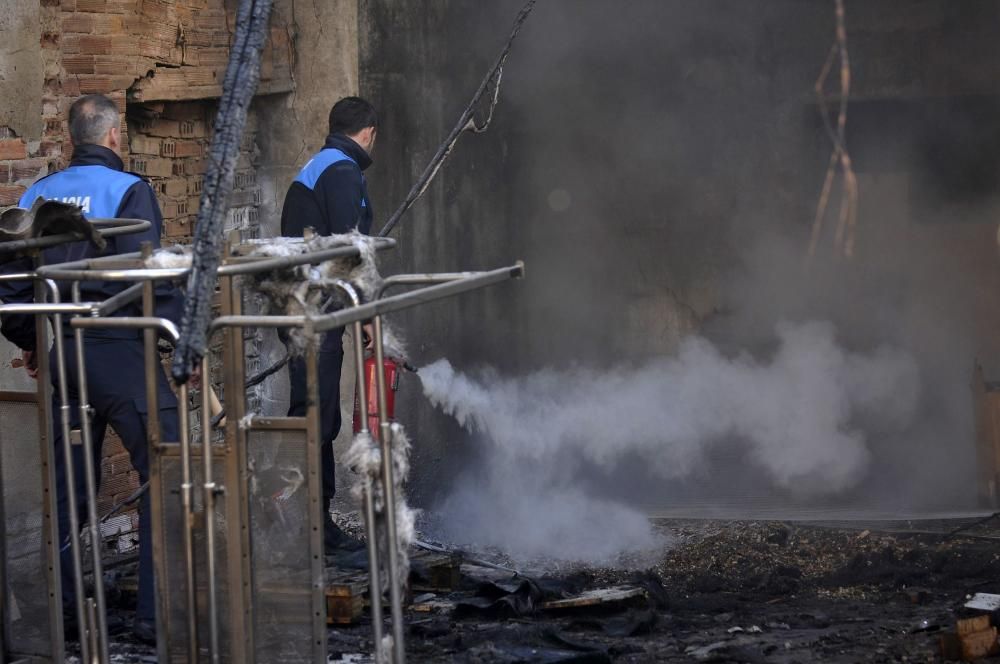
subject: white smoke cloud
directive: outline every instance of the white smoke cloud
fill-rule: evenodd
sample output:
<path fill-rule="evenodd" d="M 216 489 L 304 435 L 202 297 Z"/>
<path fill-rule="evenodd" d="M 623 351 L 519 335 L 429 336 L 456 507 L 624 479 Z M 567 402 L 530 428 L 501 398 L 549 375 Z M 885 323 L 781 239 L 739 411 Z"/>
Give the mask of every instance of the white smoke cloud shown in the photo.
<path fill-rule="evenodd" d="M 778 324 L 776 351 L 761 360 L 746 354 L 728 358 L 704 338 L 693 337 L 683 343 L 675 357 L 658 359 L 640 367 L 601 371 L 580 368 L 566 371 L 545 370 L 526 377 L 503 378 L 491 373 L 475 378 L 455 371 L 446 359 L 422 368 L 419 373 L 427 398 L 491 446 L 484 479 L 458 487 L 445 507 L 464 537 L 507 548 L 514 555 L 599 560 L 652 543 L 651 530 L 635 509 L 589 495 L 574 480 L 574 471 L 584 463 L 611 476 L 623 458 L 639 456 L 653 473 L 668 481 L 705 469 L 712 445 L 739 445 L 773 484 L 802 496 L 842 493 L 863 480 L 871 457 L 869 435 L 904 430 L 914 417 L 920 390 L 918 366 L 910 354 L 883 346 L 867 353 L 850 353 L 839 346 L 831 323 Z"/>

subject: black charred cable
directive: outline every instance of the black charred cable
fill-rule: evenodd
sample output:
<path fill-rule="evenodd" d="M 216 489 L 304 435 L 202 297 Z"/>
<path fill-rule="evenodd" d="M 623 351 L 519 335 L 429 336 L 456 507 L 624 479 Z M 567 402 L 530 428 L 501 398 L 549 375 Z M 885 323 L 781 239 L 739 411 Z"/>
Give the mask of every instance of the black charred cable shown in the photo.
<path fill-rule="evenodd" d="M 183 313 L 180 338 L 174 357 L 171 375 L 178 384 L 186 383 L 194 366 L 205 355 L 207 331 L 209 326 L 217 272 L 221 259 L 224 220 L 248 110 L 259 81 L 261 52 L 267 36 L 272 0 L 241 0 L 236 19 L 234 39 L 223 83 L 223 90 L 208 156 L 208 167 L 205 175 L 194 237 L 192 270 L 188 280 L 188 292 Z"/>
<path fill-rule="evenodd" d="M 379 233 L 383 237 L 389 234 L 401 218 L 424 193 L 450 155 L 456 143 L 464 132 L 482 133 L 487 130 L 492 121 L 494 110 L 498 102 L 504 66 L 509 55 L 514 41 L 524 23 L 533 9 L 537 0 L 528 0 L 516 17 L 509 37 L 495 63 L 485 77 L 449 135 L 439 147 L 437 151 L 402 203 L 391 216 Z M 480 122 L 476 122 L 476 109 L 488 92 L 490 96 L 486 117 Z"/>

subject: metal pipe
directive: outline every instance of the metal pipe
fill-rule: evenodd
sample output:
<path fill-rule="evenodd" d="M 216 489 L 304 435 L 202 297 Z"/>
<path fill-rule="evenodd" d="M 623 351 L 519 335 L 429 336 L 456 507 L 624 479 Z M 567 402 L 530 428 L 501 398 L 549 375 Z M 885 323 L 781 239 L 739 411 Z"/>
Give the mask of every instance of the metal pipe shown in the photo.
<path fill-rule="evenodd" d="M 384 314 L 412 307 L 511 279 L 522 277 L 524 272 L 524 264 L 519 261 L 514 265 L 486 272 L 472 273 L 467 277 L 438 284 L 414 291 L 370 302 L 363 305 L 326 314 L 315 319 L 315 328 L 317 332 L 323 332 L 348 325 L 356 320 L 368 320 Z"/>
<path fill-rule="evenodd" d="M 105 316 L 115 312 L 128 304 L 143 297 L 144 283 L 136 283 L 101 303 L 96 307 L 97 315 Z M 144 310 L 144 315 L 152 315 L 152 311 L 146 312 Z"/>
<path fill-rule="evenodd" d="M 313 251 L 291 256 L 269 257 L 257 257 L 251 256 L 231 258 L 232 262 L 219 268 L 218 276 L 234 276 L 283 269 L 300 265 L 323 262 L 333 259 L 360 255 L 360 249 L 352 244 Z M 389 238 L 373 238 L 376 251 L 386 250 L 395 247 L 395 241 Z"/>
<path fill-rule="evenodd" d="M 367 471 L 363 478 L 363 497 L 368 559 L 369 564 L 370 602 L 376 657 L 380 659 L 383 639 L 382 591 L 379 567 L 373 478 Z M 354 358 L 356 367 L 357 395 L 359 407 L 360 428 L 359 435 L 370 436 L 367 408 L 368 404 L 362 323 L 360 320 L 353 323 L 352 330 L 354 341 Z M 333 284 L 346 294 L 354 306 L 359 306 L 361 302 L 357 291 L 350 283 L 337 279 Z"/>
<path fill-rule="evenodd" d="M 54 313 L 53 320 L 57 379 L 59 384 L 60 420 L 65 470 L 65 488 L 67 498 L 75 599 L 82 663 L 91 661 L 90 645 L 85 632 L 89 624 L 84 593 L 82 554 L 80 539 L 80 527 L 76 494 L 76 482 L 70 436 L 71 427 L 65 351 L 60 313 Z M 44 282 L 49 289 L 53 304 L 58 304 L 60 296 L 57 285 L 49 279 Z"/>
<path fill-rule="evenodd" d="M 273 316 L 251 315 L 222 315 L 212 321 L 206 338 L 210 341 L 212 336 L 222 328 L 233 327 L 257 327 L 280 328 L 303 327 L 307 321 L 307 316 Z"/>
<path fill-rule="evenodd" d="M 93 455 L 94 447 L 90 425 L 90 409 L 87 385 L 85 351 L 83 329 L 77 328 L 74 332 L 77 355 L 78 391 L 81 434 L 83 449 L 88 522 L 91 545 L 94 599 L 96 603 L 98 647 L 96 660 L 104 663 L 109 661 L 107 624 L 102 563 L 100 552 L 100 529 L 98 524 L 96 479 Z M 78 282 L 73 282 L 72 295 L 74 303 L 79 303 L 80 290 Z"/>
<path fill-rule="evenodd" d="M 85 315 L 91 313 L 93 309 L 93 305 L 86 303 L 19 303 L 17 304 L 4 304 L 0 305 L 0 313 L 5 314 L 56 314 Z"/>
<path fill-rule="evenodd" d="M 212 429 L 209 425 L 210 399 L 208 387 L 210 383 L 210 369 L 208 355 L 201 358 L 202 376 L 202 410 L 201 419 L 203 467 L 203 508 L 205 521 L 206 571 L 208 591 L 207 613 L 209 632 L 209 655 L 211 664 L 218 664 L 220 660 L 219 654 L 215 554 L 215 508 L 216 486 L 213 480 L 212 457 Z"/>
<path fill-rule="evenodd" d="M 453 273 L 439 273 L 407 274 L 393 275 L 384 279 L 377 290 L 374 299 L 382 299 L 385 292 L 394 287 L 413 285 L 424 285 L 442 283 L 464 279 L 476 276 L 479 272 L 457 272 Z"/>
<path fill-rule="evenodd" d="M 169 320 L 155 317 L 82 317 L 70 319 L 70 327 L 77 329 L 106 329 L 110 328 L 117 329 L 152 329 L 158 331 L 172 342 L 176 342 L 179 333 L 175 324 Z M 0 314 L 4 309 L 0 308 Z"/>
<path fill-rule="evenodd" d="M 184 527 L 184 543 L 188 645 L 188 662 L 198 662 L 198 628 L 195 559 L 193 530 L 195 526 L 190 435 L 188 412 L 188 384 L 179 385 L 179 397 L 181 404 L 179 414 L 182 481 L 180 489 Z"/>
<path fill-rule="evenodd" d="M 376 388 L 378 392 L 378 401 L 383 492 L 387 536 L 389 589 L 393 632 L 393 661 L 397 664 L 405 664 L 405 655 L 402 603 L 398 564 L 398 535 L 396 525 L 396 508 L 393 472 L 392 443 L 392 431 L 388 420 L 386 391 L 381 317 L 377 315 L 374 319 Z"/>
<path fill-rule="evenodd" d="M 38 274 L 43 277 L 61 280 L 141 281 L 184 278 L 191 271 L 191 267 L 163 268 L 129 267 L 100 268 L 101 263 L 111 263 L 119 267 L 124 261 L 134 260 L 141 265 L 142 255 L 137 252 L 68 262 L 39 268 Z M 347 245 L 290 256 L 274 257 L 236 257 L 235 262 L 219 267 L 218 276 L 233 276 L 253 274 L 326 261 L 333 259 L 360 255 L 360 251 L 355 245 Z M 376 250 L 385 250 L 395 246 L 395 241 L 389 238 L 378 238 L 375 243 Z"/>

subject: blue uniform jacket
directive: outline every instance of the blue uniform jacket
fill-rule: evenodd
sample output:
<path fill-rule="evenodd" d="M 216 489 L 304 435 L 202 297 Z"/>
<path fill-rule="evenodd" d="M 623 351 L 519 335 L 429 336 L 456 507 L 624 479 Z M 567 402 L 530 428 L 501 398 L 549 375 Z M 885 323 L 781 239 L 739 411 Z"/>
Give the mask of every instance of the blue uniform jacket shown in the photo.
<path fill-rule="evenodd" d="M 75 147 L 69 167 L 39 180 L 26 191 L 19 203 L 19 207 L 30 208 L 37 198 L 53 199 L 82 206 L 85 216 L 97 218 L 134 218 L 152 221 L 151 228 L 141 233 L 108 238 L 107 248 L 101 253 L 88 242 L 69 243 L 43 251 L 45 265 L 108 255 L 137 252 L 142 242 L 150 241 L 155 249 L 159 247 L 162 228 L 162 216 L 153 191 L 148 183 L 139 176 L 125 172 L 123 162 L 114 151 L 99 145 L 81 145 Z M 35 350 L 35 316 L 6 315 L 1 317 L 0 332 L 18 347 L 27 350 Z M 179 323 L 183 307 L 183 294 L 173 284 L 159 283 L 156 289 L 156 315 Z M 81 296 L 84 301 L 101 301 L 123 290 L 131 284 L 121 282 L 89 281 L 81 283 Z M 33 302 L 33 285 L 27 282 L 0 283 L 0 300 L 6 303 Z M 139 332 L 128 330 L 93 330 L 87 333 L 87 338 L 138 338 Z M 33 268 L 29 259 L 20 259 L 3 265 L 3 272 L 27 271 Z M 141 305 L 137 302 L 116 311 L 115 316 L 141 316 Z M 68 284 L 59 284 L 63 301 L 68 301 L 70 296 Z"/>
<path fill-rule="evenodd" d="M 301 237 L 305 228 L 311 228 L 319 235 L 341 234 L 356 229 L 365 234 L 370 234 L 373 216 L 363 172 L 373 163 L 367 152 L 353 140 L 342 134 L 336 133 L 328 136 L 324 146 L 303 168 L 290 186 L 283 205 L 281 221 L 281 234 L 287 237 Z"/>

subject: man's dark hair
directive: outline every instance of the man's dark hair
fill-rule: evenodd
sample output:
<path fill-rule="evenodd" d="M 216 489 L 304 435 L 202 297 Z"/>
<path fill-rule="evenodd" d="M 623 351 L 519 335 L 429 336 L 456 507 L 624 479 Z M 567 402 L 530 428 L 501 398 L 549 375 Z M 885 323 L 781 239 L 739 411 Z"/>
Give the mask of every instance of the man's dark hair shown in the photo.
<path fill-rule="evenodd" d="M 339 133 L 347 135 L 352 135 L 368 127 L 378 127 L 378 118 L 377 113 L 373 105 L 360 97 L 345 97 L 337 102 L 332 108 L 329 115 L 329 133 Z"/>
<path fill-rule="evenodd" d="M 97 94 L 82 96 L 73 103 L 69 111 L 69 133 L 73 145 L 96 144 L 102 140 L 110 128 L 119 126 L 120 120 L 119 110 L 115 102 L 105 96 Z"/>

